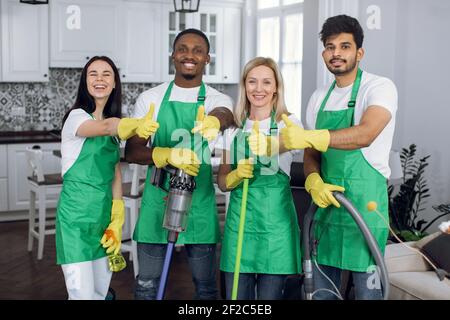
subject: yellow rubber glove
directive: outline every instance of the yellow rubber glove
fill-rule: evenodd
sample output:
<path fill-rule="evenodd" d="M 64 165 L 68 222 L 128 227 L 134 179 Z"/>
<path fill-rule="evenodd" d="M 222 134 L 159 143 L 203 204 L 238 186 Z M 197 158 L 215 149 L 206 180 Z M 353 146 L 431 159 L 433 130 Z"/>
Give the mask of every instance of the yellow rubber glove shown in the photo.
<path fill-rule="evenodd" d="M 286 125 L 286 127 L 282 129 L 280 134 L 284 144 L 287 149 L 298 149 L 313 148 L 318 151 L 323 152 L 327 151 L 330 141 L 330 134 L 328 130 L 305 130 L 291 121 L 285 113 L 282 117 L 283 120 Z"/>
<path fill-rule="evenodd" d="M 153 103 L 151 103 L 150 106 L 149 110 L 145 117 L 142 118 L 140 123 L 138 127 L 136 129 L 136 135 L 137 135 L 141 138 L 147 139 L 156 132 L 159 127 L 159 123 L 153 120 L 154 111 L 155 107 Z"/>
<path fill-rule="evenodd" d="M 122 118 L 119 122 L 117 130 L 119 139 L 122 140 L 126 140 L 135 135 L 137 127 L 141 124 L 141 119 L 135 118 Z"/>
<path fill-rule="evenodd" d="M 203 137 L 210 141 L 216 138 L 219 132 L 220 128 L 220 122 L 218 118 L 214 116 L 205 115 L 205 109 L 203 105 L 199 107 L 196 122 L 196 126 L 190 131 L 193 133 L 199 132 Z"/>
<path fill-rule="evenodd" d="M 261 156 L 273 156 L 279 152 L 279 145 L 277 137 L 267 136 L 259 131 L 259 121 L 254 121 L 251 134 L 248 139 L 250 150 L 255 154 Z"/>
<path fill-rule="evenodd" d="M 154 147 L 152 153 L 153 161 L 156 167 L 160 168 L 170 164 L 175 167 L 184 170 L 188 174 L 192 176 L 197 176 L 199 172 L 200 166 L 200 162 L 196 154 L 192 150 L 185 148 L 172 148 Z"/>
<path fill-rule="evenodd" d="M 113 251 L 116 256 L 120 251 L 122 236 L 122 227 L 124 223 L 125 211 L 124 202 L 123 200 L 113 199 L 112 201 L 111 218 L 111 222 L 105 232 L 100 242 L 103 246 L 103 248 L 107 248 L 106 253 L 109 254 Z"/>
<path fill-rule="evenodd" d="M 308 193 L 310 193 L 315 204 L 322 208 L 326 208 L 331 204 L 338 208 L 341 207 L 339 203 L 332 194 L 332 191 L 344 192 L 345 190 L 343 187 L 335 185 L 324 183 L 322 179 L 318 173 L 311 173 L 307 178 L 305 182 L 305 188 Z"/>
<path fill-rule="evenodd" d="M 243 180 L 247 178 L 248 179 L 253 178 L 253 160 L 254 159 L 251 158 L 247 159 L 243 159 L 239 160 L 238 165 L 236 169 L 227 174 L 226 179 L 226 185 L 227 189 L 233 189 L 239 185 Z"/>

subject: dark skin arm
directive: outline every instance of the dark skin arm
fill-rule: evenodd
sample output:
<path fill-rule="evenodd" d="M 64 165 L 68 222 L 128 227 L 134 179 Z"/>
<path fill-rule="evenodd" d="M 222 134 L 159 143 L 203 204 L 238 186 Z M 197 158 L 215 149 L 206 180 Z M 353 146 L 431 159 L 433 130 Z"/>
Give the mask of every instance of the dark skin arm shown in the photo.
<path fill-rule="evenodd" d="M 234 118 L 232 112 L 228 109 L 224 107 L 215 107 L 209 114 L 210 116 L 214 116 L 219 119 L 220 125 L 220 131 L 223 131 L 222 132 L 232 126 L 235 126 Z"/>
<path fill-rule="evenodd" d="M 153 164 L 152 153 L 153 149 L 147 146 L 149 139 L 145 139 L 134 136 L 126 141 L 125 152 L 125 158 L 128 162 L 133 163 L 144 165 L 148 165 Z M 231 126 L 235 125 L 233 116 L 232 112 L 228 109 L 224 107 L 216 107 L 208 114 L 217 117 L 220 123 L 220 130 L 223 131 Z"/>
<path fill-rule="evenodd" d="M 304 160 L 303 158 L 304 166 L 304 173 L 305 177 L 307 177 L 312 173 L 318 173 L 320 176 L 321 170 L 320 172 L 321 158 L 321 153 L 318 151 L 314 149 L 310 148 L 306 148 L 304 151 Z"/>
<path fill-rule="evenodd" d="M 219 189 L 224 192 L 230 191 L 230 189 L 227 189 L 226 184 L 226 177 L 232 170 L 229 159 L 229 152 L 223 149 L 222 154 L 222 161 L 219 167 L 218 175 L 217 178 Z"/>
<path fill-rule="evenodd" d="M 153 164 L 152 153 L 153 149 L 147 146 L 149 139 L 144 139 L 139 137 L 136 135 L 126 141 L 125 150 L 125 160 L 131 163 L 136 163 L 142 165 L 148 165 Z"/>

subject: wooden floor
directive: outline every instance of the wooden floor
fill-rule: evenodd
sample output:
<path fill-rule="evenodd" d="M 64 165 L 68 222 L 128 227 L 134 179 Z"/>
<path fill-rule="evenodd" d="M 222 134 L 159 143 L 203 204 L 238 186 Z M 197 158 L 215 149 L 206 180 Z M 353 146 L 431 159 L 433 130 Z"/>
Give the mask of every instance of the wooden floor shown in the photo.
<path fill-rule="evenodd" d="M 32 252 L 27 252 L 27 221 L 0 223 L 0 299 L 26 300 L 30 299 L 37 300 L 67 300 L 67 295 L 64 282 L 63 274 L 60 267 L 56 265 L 55 242 L 54 235 L 46 236 L 43 260 L 37 260 L 37 240 L 34 241 L 34 247 Z M 185 299 L 192 299 L 194 295 L 194 288 L 191 278 L 191 274 L 184 249 L 179 252 L 174 252 L 166 293 L 166 299 L 174 300 Z M 134 281 L 132 263 L 128 261 L 128 253 L 124 253 L 128 264 L 126 269 L 118 273 L 113 274 L 111 286 L 116 292 L 116 299 L 120 300 L 133 299 L 133 287 Z"/>

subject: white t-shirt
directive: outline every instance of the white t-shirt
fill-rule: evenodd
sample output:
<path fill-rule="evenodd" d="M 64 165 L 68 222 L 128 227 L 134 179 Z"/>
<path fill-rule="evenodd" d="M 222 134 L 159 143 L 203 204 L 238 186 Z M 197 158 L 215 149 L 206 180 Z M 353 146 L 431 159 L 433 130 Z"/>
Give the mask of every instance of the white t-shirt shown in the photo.
<path fill-rule="evenodd" d="M 87 120 L 92 120 L 93 118 L 86 112 L 80 108 L 71 111 L 63 126 L 61 134 L 61 153 L 62 157 L 61 161 L 62 165 L 62 177 L 66 173 L 69 168 L 74 164 L 78 157 L 82 149 L 86 137 L 80 137 L 76 135 L 76 133 L 81 124 Z"/>
<path fill-rule="evenodd" d="M 149 109 L 150 104 L 154 102 L 155 108 L 153 119 L 156 120 L 159 112 L 160 106 L 170 82 L 166 82 L 162 84 L 147 90 L 140 94 L 136 102 L 133 117 L 140 118 L 146 115 Z M 224 107 L 232 111 L 233 109 L 233 100 L 228 96 L 205 84 L 205 92 L 206 98 L 204 102 L 205 114 L 207 114 L 217 107 Z M 196 103 L 200 87 L 201 86 L 190 88 L 183 88 L 174 84 L 168 101 L 180 101 L 188 103 Z M 214 150 L 215 141 L 210 142 L 210 148 Z"/>
<path fill-rule="evenodd" d="M 395 126 L 396 113 L 398 105 L 398 98 L 396 86 L 390 79 L 365 72 L 363 72 L 359 91 L 357 96 L 354 117 L 354 124 L 358 125 L 364 113 L 369 106 L 379 106 L 383 107 L 391 113 L 391 120 L 369 147 L 363 148 L 361 150 L 364 157 L 372 167 L 379 171 L 385 178 L 389 178 L 391 171 L 389 167 L 389 154 L 392 144 Z M 309 101 L 306 114 L 306 125 L 307 129 L 316 129 L 316 121 L 318 112 L 322 102 L 331 86 L 331 82 L 327 87 L 320 88 L 315 91 Z M 342 88 L 335 86 L 325 106 L 324 110 L 329 111 L 336 111 L 348 109 L 347 105 L 351 97 L 352 85 Z"/>
<path fill-rule="evenodd" d="M 224 131 L 223 137 L 216 143 L 216 148 L 225 150 L 229 152 L 234 138 L 241 129 L 235 128 L 231 128 Z M 284 171 L 290 177 L 291 162 L 292 163 L 294 155 L 301 152 L 298 150 L 292 150 L 279 155 L 279 163 L 280 169 Z M 271 119 L 270 117 L 259 122 L 259 131 L 267 135 L 269 134 L 270 128 Z M 247 118 L 245 125 L 243 129 L 244 132 L 251 132 L 253 125 L 253 121 Z M 301 126 L 300 121 L 292 113 L 288 118 L 292 120 L 297 125 Z M 277 137 L 281 129 L 285 127 L 285 123 L 281 121 L 277 123 L 278 129 Z M 274 132 L 271 133 L 274 135 Z"/>

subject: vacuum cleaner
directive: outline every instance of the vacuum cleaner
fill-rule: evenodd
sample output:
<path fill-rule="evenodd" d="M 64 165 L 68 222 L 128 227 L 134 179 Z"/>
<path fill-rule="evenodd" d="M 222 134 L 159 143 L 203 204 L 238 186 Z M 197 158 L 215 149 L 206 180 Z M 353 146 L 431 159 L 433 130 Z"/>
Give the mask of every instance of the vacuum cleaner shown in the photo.
<path fill-rule="evenodd" d="M 361 215 L 354 205 L 342 193 L 334 191 L 333 195 L 336 199 L 349 213 L 353 218 L 361 231 L 372 254 L 377 265 L 380 275 L 383 292 L 383 296 L 384 300 L 387 300 L 389 295 L 389 282 L 387 269 L 381 252 L 376 241 Z M 304 277 L 304 291 L 306 300 L 312 300 L 314 293 L 313 270 L 313 262 L 311 256 L 311 250 L 315 256 L 316 247 L 314 241 L 314 216 L 318 207 L 316 206 L 313 201 L 303 220 L 302 238 L 303 248 L 303 268 L 305 276 Z"/>
<path fill-rule="evenodd" d="M 168 275 L 174 246 L 180 232 L 185 232 L 188 220 L 188 215 L 191 207 L 192 199 L 192 195 L 196 185 L 193 177 L 182 170 L 167 165 L 165 168 L 154 168 L 151 178 L 151 184 L 155 185 L 168 192 L 166 209 L 164 214 L 163 227 L 168 230 L 168 244 L 157 294 L 157 300 L 163 300 L 164 298 Z M 167 191 L 164 185 L 166 182 L 167 173 L 170 175 L 169 184 L 169 188 Z"/>

